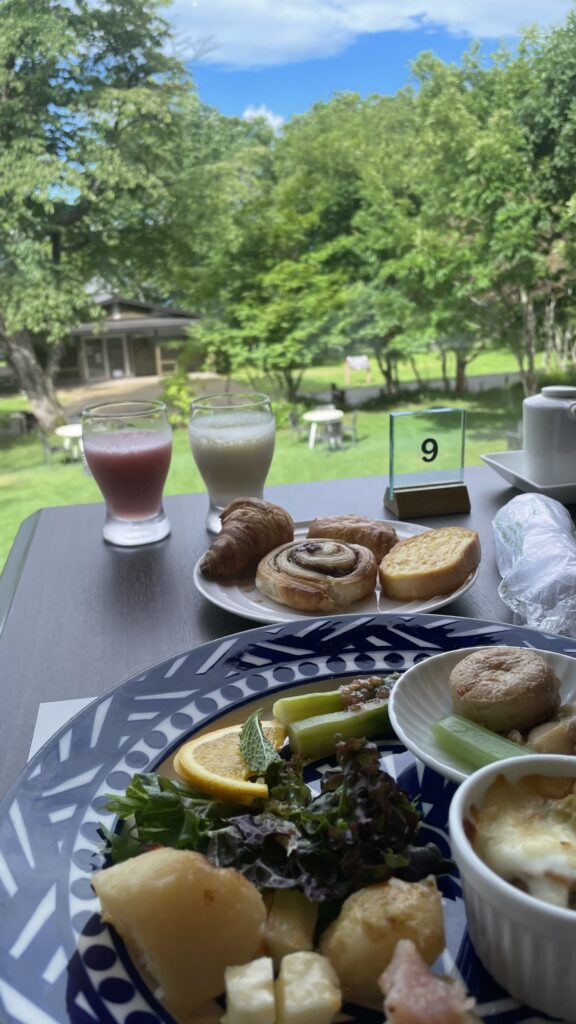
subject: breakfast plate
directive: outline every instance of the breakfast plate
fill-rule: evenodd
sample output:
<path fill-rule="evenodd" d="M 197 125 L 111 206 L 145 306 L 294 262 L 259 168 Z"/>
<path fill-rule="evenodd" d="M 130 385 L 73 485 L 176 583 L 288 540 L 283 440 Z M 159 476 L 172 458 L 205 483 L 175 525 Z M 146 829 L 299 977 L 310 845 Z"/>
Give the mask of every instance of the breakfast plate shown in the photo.
<path fill-rule="evenodd" d="M 253 579 L 229 582 L 207 580 L 200 572 L 200 558 L 194 568 L 194 583 L 199 592 L 214 605 L 254 621 L 266 623 L 292 622 L 309 618 L 311 613 L 301 612 L 276 602 L 257 589 Z M 477 579 L 478 573 L 478 568 L 468 576 L 461 586 L 451 592 L 426 599 L 403 602 L 384 596 L 378 586 L 370 596 L 354 603 L 349 610 L 355 614 L 367 614 L 400 612 L 430 612 L 441 608 L 466 592 Z M 399 540 L 428 532 L 430 528 L 415 524 L 397 521 L 384 521 L 396 530 Z M 294 540 L 305 540 L 311 520 L 295 523 Z"/>
<path fill-rule="evenodd" d="M 350 615 L 262 627 L 216 640 L 163 662 L 103 694 L 68 723 L 34 756 L 0 806 L 0 884 L 2 911 L 0 934 L 0 1021 L 4 1024 L 174 1024 L 145 983 L 115 933 L 101 920 L 91 882 L 91 872 L 102 864 L 99 822 L 113 829 L 115 818 L 104 808 L 110 794 L 122 794 L 134 772 L 155 771 L 185 739 L 200 729 L 231 724 L 292 687 L 327 686 L 330 681 L 364 673 L 402 672 L 435 654 L 483 645 L 516 644 L 567 655 L 576 653 L 576 642 L 553 634 L 453 616 L 396 614 L 388 615 Z M 461 978 L 478 1001 L 480 1013 L 494 1024 L 534 1024 L 545 1019 L 514 1002 L 481 967 L 469 942 L 458 877 L 446 875 L 442 883 L 447 948 L 436 968 Z M 416 760 L 394 737 L 382 745 L 383 764 L 422 805 L 424 839 L 431 837 L 447 851 L 446 820 L 454 784 Z M 356 1024 L 380 1024 L 382 1015 L 347 1004 L 341 1019 Z M 223 1012 L 220 1005 L 203 1018 L 203 1024 L 216 1024 Z"/>
<path fill-rule="evenodd" d="M 414 666 L 403 675 L 394 688 L 389 704 L 389 715 L 395 733 L 418 759 L 439 773 L 456 782 L 462 782 L 471 772 L 469 766 L 455 756 L 448 753 L 437 743 L 431 728 L 433 723 L 453 713 L 448 684 L 449 675 L 455 665 L 473 651 L 468 647 L 462 650 L 453 650 L 433 657 Z M 562 704 L 576 700 L 576 641 L 568 642 L 567 653 L 547 652 L 544 657 L 560 680 Z M 525 642 L 522 646 L 531 647 L 531 642 Z"/>

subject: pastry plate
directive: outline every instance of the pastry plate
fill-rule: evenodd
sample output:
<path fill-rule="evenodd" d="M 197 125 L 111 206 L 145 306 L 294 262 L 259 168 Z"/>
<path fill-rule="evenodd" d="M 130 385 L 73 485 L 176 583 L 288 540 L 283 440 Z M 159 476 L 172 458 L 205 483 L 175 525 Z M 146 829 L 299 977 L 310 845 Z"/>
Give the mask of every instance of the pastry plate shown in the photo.
<path fill-rule="evenodd" d="M 254 621 L 265 623 L 287 622 L 308 619 L 311 613 L 301 612 L 276 602 L 258 590 L 253 580 L 225 583 L 205 579 L 200 571 L 200 558 L 194 568 L 194 582 L 199 592 L 214 605 Z M 354 603 L 349 612 L 363 614 L 386 613 L 398 611 L 425 612 L 437 610 L 463 594 L 474 584 L 478 574 L 477 568 L 459 588 L 449 593 L 422 600 L 403 602 L 383 596 L 378 586 L 372 595 Z M 395 529 L 400 540 L 429 531 L 429 527 L 394 520 L 384 522 Z M 295 523 L 294 540 L 305 539 L 311 520 Z"/>
<path fill-rule="evenodd" d="M 414 666 L 403 675 L 394 688 L 389 705 L 390 719 L 396 734 L 418 759 L 448 778 L 460 782 L 472 772 L 466 763 L 443 750 L 434 737 L 431 727 L 433 723 L 451 714 L 452 706 L 448 684 L 450 672 L 459 661 L 473 651 L 468 646 L 466 649 L 447 652 L 433 657 Z M 576 641 L 568 642 L 571 656 L 554 651 L 545 653 L 546 661 L 550 664 L 561 683 L 561 699 L 563 704 L 576 700 Z M 522 646 L 531 647 L 531 643 L 527 641 Z"/>
<path fill-rule="evenodd" d="M 117 935 L 102 922 L 90 880 L 93 869 L 101 866 L 99 821 L 113 828 L 116 820 L 104 808 L 108 794 L 121 794 L 134 772 L 156 770 L 195 730 L 217 727 L 243 719 L 251 708 L 265 706 L 292 687 L 321 687 L 360 673 L 404 671 L 438 653 L 483 645 L 510 644 L 569 654 L 576 650 L 574 640 L 529 629 L 451 616 L 395 614 L 339 617 L 257 628 L 208 643 L 145 671 L 97 699 L 62 728 L 30 762 L 0 806 L 0 885 L 2 912 L 0 935 L 0 1021 L 4 1024 L 174 1024 L 138 973 Z M 469 939 L 459 881 L 455 875 L 441 879 L 447 946 L 435 969 L 461 978 L 478 1001 L 481 1016 L 494 1024 L 543 1024 L 544 1017 L 515 1003 L 478 963 Z M 448 853 L 447 815 L 454 784 L 416 760 L 396 738 L 382 744 L 383 764 L 421 804 L 424 821 L 422 840 L 433 839 Z M 382 1015 L 347 1004 L 338 1020 L 358 1024 L 381 1024 Z M 217 1024 L 223 1011 L 214 1005 L 193 1024 Z"/>
<path fill-rule="evenodd" d="M 540 485 L 528 478 L 524 466 L 524 453 L 521 449 L 501 452 L 484 454 L 480 456 L 484 462 L 497 472 L 503 478 L 518 489 L 525 492 L 533 492 L 546 495 L 562 503 L 569 504 L 576 503 L 576 483 L 549 485 Z"/>

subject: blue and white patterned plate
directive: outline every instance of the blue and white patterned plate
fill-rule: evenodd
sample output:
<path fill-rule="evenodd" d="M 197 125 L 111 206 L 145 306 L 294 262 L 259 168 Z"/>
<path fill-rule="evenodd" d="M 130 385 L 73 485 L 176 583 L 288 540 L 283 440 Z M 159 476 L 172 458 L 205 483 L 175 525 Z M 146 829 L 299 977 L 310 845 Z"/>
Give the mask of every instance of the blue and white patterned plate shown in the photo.
<path fill-rule="evenodd" d="M 201 646 L 125 682 L 90 705 L 60 731 L 34 757 L 0 806 L 0 1021 L 4 1024 L 157 1024 L 172 1021 L 143 982 L 113 932 L 101 922 L 89 877 L 100 864 L 98 822 L 115 823 L 102 808 L 108 794 L 123 792 L 133 772 L 153 770 L 191 733 L 216 721 L 224 724 L 285 688 L 364 673 L 404 670 L 434 653 L 483 644 L 510 644 L 576 655 L 576 642 L 556 635 L 469 619 L 420 614 L 404 615 L 340 616 L 258 628 Z M 447 948 L 440 968 L 461 978 L 478 1000 L 480 1014 L 495 1024 L 535 1023 L 546 1019 L 518 1005 L 481 969 L 468 940 L 458 878 L 443 879 Z M 447 850 L 446 821 L 453 784 L 416 761 L 397 741 L 383 747 L 384 764 L 412 795 L 419 795 L 424 818 L 424 838 L 431 837 Z M 341 1019 L 365 1024 L 380 1023 L 383 1015 L 347 1006 Z"/>

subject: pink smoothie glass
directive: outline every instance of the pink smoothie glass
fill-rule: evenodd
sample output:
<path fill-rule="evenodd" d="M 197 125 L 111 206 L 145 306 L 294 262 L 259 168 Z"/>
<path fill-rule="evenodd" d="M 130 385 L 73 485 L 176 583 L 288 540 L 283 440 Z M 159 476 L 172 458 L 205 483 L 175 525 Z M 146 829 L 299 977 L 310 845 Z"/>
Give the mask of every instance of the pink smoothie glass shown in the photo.
<path fill-rule="evenodd" d="M 162 493 L 170 464 L 172 451 L 172 433 L 165 406 L 161 401 L 127 401 L 101 404 L 87 408 L 82 412 L 82 438 L 86 462 L 105 499 L 106 517 L 103 532 L 104 539 L 113 544 L 123 546 L 135 546 L 157 542 L 170 534 L 170 526 L 162 506 Z"/>

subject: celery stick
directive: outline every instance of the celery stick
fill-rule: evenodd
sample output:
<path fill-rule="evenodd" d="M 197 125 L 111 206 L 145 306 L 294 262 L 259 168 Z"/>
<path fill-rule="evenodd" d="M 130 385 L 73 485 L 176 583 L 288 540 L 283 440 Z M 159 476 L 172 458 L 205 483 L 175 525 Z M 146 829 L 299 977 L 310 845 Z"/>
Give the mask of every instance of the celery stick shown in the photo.
<path fill-rule="evenodd" d="M 476 769 L 505 758 L 531 754 L 533 751 L 490 730 L 458 715 L 452 715 L 432 724 L 432 732 L 439 745 L 449 754 L 463 761 L 472 768 Z"/>
<path fill-rule="evenodd" d="M 291 722 L 319 715 L 323 715 L 343 710 L 343 700 L 340 690 L 323 692 L 307 693 L 278 699 L 273 705 L 272 711 L 273 715 L 281 724 L 286 726 Z"/>
<path fill-rule="evenodd" d="M 377 736 L 390 731 L 387 702 L 378 702 L 367 703 L 359 710 L 351 710 L 316 716 L 289 723 L 287 727 L 288 736 L 292 752 L 302 754 L 307 760 L 316 760 L 334 753 L 337 738 L 345 739 Z"/>

